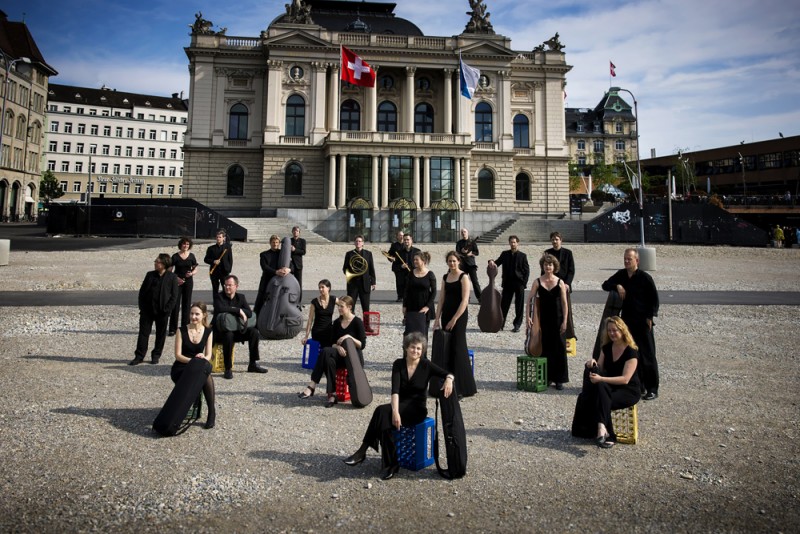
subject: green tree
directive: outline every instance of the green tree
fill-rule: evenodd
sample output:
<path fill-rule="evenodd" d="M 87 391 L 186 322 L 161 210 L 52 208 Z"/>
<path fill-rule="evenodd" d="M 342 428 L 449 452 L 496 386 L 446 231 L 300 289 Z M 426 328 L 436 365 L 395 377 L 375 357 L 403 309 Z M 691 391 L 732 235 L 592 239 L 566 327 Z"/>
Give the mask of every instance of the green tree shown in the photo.
<path fill-rule="evenodd" d="M 40 181 L 39 194 L 40 198 L 45 202 L 45 205 L 49 205 L 52 200 L 59 198 L 64 195 L 64 191 L 62 189 L 60 184 L 50 169 L 44 172 Z"/>

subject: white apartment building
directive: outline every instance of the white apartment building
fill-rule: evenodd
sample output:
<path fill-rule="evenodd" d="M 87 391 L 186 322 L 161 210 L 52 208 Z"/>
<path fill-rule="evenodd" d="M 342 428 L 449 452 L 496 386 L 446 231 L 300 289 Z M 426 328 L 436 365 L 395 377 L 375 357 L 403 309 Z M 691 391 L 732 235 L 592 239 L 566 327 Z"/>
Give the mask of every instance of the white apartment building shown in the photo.
<path fill-rule="evenodd" d="M 104 87 L 100 89 L 50 84 L 48 97 L 47 138 L 44 158 L 46 167 L 55 174 L 66 194 L 57 201 L 64 202 L 85 200 L 87 191 L 94 197 L 114 198 L 180 198 L 182 194 L 183 172 L 183 146 L 188 114 L 187 103 L 177 94 L 167 97 L 128 93 Z"/>

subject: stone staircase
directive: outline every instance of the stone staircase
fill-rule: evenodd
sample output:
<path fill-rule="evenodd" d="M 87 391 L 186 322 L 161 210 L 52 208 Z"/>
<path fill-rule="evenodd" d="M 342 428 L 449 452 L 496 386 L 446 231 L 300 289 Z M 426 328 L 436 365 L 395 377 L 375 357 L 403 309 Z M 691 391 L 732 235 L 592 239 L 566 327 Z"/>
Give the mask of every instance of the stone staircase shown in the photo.
<path fill-rule="evenodd" d="M 278 217 L 273 218 L 265 217 L 256 217 L 252 218 L 238 217 L 229 219 L 245 228 L 248 233 L 248 242 L 268 243 L 271 235 L 277 235 L 282 239 L 285 237 L 291 237 L 291 229 L 295 226 L 300 227 L 300 236 L 305 239 L 310 244 L 320 244 L 331 243 L 328 239 L 312 231 L 290 219 Z"/>
<path fill-rule="evenodd" d="M 545 219 L 521 216 L 495 239 L 495 243 L 504 243 L 510 235 L 517 235 L 522 243 L 549 242 L 550 232 L 559 231 L 565 244 L 565 246 L 569 243 L 584 243 L 584 226 L 588 220 L 574 219 Z"/>
<path fill-rule="evenodd" d="M 479 236 L 476 240 L 477 243 L 481 243 L 486 244 L 494 243 L 497 238 L 504 233 L 506 229 L 507 229 L 515 223 L 517 219 L 510 218 L 499 225 L 484 233 Z"/>

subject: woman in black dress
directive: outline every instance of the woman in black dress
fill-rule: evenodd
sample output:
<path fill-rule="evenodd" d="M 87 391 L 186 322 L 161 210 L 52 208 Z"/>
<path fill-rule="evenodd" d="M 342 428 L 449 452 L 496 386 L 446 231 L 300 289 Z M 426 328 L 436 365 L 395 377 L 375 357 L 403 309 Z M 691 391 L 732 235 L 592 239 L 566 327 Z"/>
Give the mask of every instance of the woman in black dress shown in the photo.
<path fill-rule="evenodd" d="M 332 345 L 321 350 L 311 376 L 310 382 L 304 390 L 297 394 L 299 398 L 306 399 L 314 395 L 315 389 L 324 374 L 327 382 L 326 387 L 327 399 L 325 407 L 329 408 L 337 404 L 336 389 L 336 372 L 338 368 L 344 368 L 346 364 L 345 359 L 347 355 L 344 343 L 347 338 L 352 339 L 357 350 L 362 366 L 364 362 L 363 355 L 363 350 L 366 346 L 366 336 L 363 321 L 352 313 L 354 302 L 351 297 L 346 296 L 336 300 L 336 305 L 340 315 L 332 324 Z"/>
<path fill-rule="evenodd" d="M 178 278 L 180 293 L 180 298 L 171 314 L 168 329 L 169 336 L 175 335 L 178 327 L 178 315 L 180 309 L 180 325 L 185 327 L 189 322 L 189 310 L 192 297 L 193 285 L 193 278 L 197 271 L 198 267 L 198 263 L 193 253 L 189 252 L 194 244 L 189 237 L 180 237 L 178 245 L 179 252 L 172 255 L 172 270 Z"/>
<path fill-rule="evenodd" d="M 319 292 L 319 296 L 312 300 L 307 323 L 305 336 L 301 342 L 304 346 L 308 340 L 312 339 L 320 343 L 320 348 L 330 347 L 332 344 L 332 331 L 333 315 L 336 304 L 336 297 L 330 295 L 331 287 L 331 281 L 324 279 L 318 283 Z"/>
<path fill-rule="evenodd" d="M 534 326 L 534 313 L 538 318 L 541 331 L 542 349 L 542 354 L 547 360 L 548 384 L 554 383 L 557 390 L 563 390 L 563 384 L 569 380 L 566 346 L 566 331 L 568 323 L 568 314 L 567 291 L 564 281 L 556 276 L 560 266 L 558 260 L 552 255 L 545 253 L 539 261 L 543 275 L 534 280 L 528 299 L 527 308 L 528 329 Z"/>
<path fill-rule="evenodd" d="M 367 451 L 371 447 L 378 453 L 380 443 L 383 470 L 381 477 L 385 480 L 391 479 L 399 470 L 397 455 L 392 431 L 403 426 L 412 427 L 424 421 L 427 416 L 427 393 L 429 380 L 434 376 L 444 380 L 443 388 L 445 397 L 449 397 L 452 392 L 454 377 L 422 356 L 426 348 L 426 339 L 420 332 L 412 332 L 404 337 L 403 344 L 405 357 L 396 360 L 392 367 L 391 403 L 378 406 L 374 412 L 359 449 L 344 461 L 347 465 L 354 466 L 364 461 Z"/>
<path fill-rule="evenodd" d="M 612 426 L 611 411 L 636 405 L 640 398 L 640 385 L 637 373 L 638 357 L 637 346 L 624 321 L 618 315 L 606 318 L 602 350 L 598 360 L 590 359 L 586 364 L 581 396 L 585 396 L 583 403 L 589 413 L 584 415 L 597 425 L 596 444 L 602 448 L 609 448 L 613 446 L 616 439 Z"/>
<path fill-rule="evenodd" d="M 187 364 L 194 358 L 202 358 L 206 360 L 207 379 L 203 387 L 203 392 L 208 408 L 208 413 L 205 428 L 209 429 L 215 427 L 215 389 L 213 379 L 211 375 L 211 365 L 210 361 L 212 353 L 213 331 L 209 324 L 207 306 L 201 302 L 191 304 L 189 315 L 189 324 L 181 326 L 175 340 L 175 358 L 170 375 L 173 382 L 177 384 Z"/>
<path fill-rule="evenodd" d="M 451 332 L 450 353 L 446 361 L 446 369 L 453 373 L 458 384 L 458 396 L 468 397 L 477 393 L 477 389 L 471 368 L 466 339 L 466 328 L 468 320 L 468 305 L 471 288 L 471 283 L 467 274 L 460 270 L 460 258 L 457 252 L 451 250 L 446 257 L 448 272 L 443 278 L 442 286 L 440 291 L 434 329 L 442 327 L 447 331 Z"/>
<path fill-rule="evenodd" d="M 431 256 L 426 252 L 419 251 L 413 255 L 412 262 L 414 267 L 411 273 L 409 273 L 405 287 L 403 302 L 403 313 L 406 329 L 404 334 L 416 331 L 423 333 L 427 339 L 430 321 L 435 318 L 435 300 L 437 291 L 435 275 L 427 268 Z M 408 314 L 417 314 L 410 318 Z"/>

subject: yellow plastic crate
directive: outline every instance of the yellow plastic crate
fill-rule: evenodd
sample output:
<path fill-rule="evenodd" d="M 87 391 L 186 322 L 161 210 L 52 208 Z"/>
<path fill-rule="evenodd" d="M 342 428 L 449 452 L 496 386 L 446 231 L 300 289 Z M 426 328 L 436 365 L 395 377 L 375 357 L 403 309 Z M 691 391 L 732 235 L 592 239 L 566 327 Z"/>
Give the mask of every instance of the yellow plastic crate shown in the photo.
<path fill-rule="evenodd" d="M 638 415 L 637 404 L 630 407 L 611 411 L 612 422 L 615 434 L 619 443 L 628 444 L 638 444 Z"/>
<path fill-rule="evenodd" d="M 212 349 L 212 359 L 211 357 L 212 371 L 214 373 L 221 373 L 225 371 L 224 361 L 224 357 L 223 348 L 221 343 L 214 343 Z M 235 358 L 235 343 L 232 349 L 232 366 Z"/>
<path fill-rule="evenodd" d="M 566 338 L 566 344 L 567 356 L 573 357 L 577 355 L 577 342 L 576 338 Z"/>

